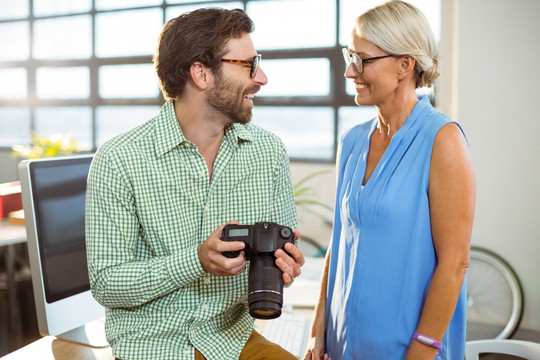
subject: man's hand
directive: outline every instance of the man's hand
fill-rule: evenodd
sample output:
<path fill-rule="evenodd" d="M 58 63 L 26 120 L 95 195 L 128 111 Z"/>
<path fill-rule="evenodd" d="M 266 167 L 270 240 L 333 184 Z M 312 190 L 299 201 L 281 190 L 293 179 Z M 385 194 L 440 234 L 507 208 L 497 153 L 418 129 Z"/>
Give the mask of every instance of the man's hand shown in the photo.
<path fill-rule="evenodd" d="M 305 261 L 304 257 L 300 249 L 291 243 L 287 242 L 284 247 L 285 251 L 281 249 L 276 250 L 274 254 L 276 258 L 276 263 L 277 267 L 283 272 L 282 277 L 284 286 L 289 286 L 293 282 L 295 277 L 299 276 L 301 272 L 300 267 L 304 265 Z M 294 229 L 295 238 L 297 241 L 300 237 L 300 233 Z"/>
<path fill-rule="evenodd" d="M 223 255 L 223 252 L 228 251 L 239 251 L 244 249 L 245 245 L 243 242 L 235 241 L 231 242 L 227 241 L 222 241 L 220 237 L 223 229 L 226 224 L 223 224 L 216 229 L 202 244 L 198 246 L 198 254 L 201 265 L 206 272 L 219 276 L 233 276 L 238 275 L 245 271 L 246 267 L 246 261 L 244 252 L 242 250 L 237 258 L 228 258 Z M 229 223 L 237 224 L 236 220 Z"/>

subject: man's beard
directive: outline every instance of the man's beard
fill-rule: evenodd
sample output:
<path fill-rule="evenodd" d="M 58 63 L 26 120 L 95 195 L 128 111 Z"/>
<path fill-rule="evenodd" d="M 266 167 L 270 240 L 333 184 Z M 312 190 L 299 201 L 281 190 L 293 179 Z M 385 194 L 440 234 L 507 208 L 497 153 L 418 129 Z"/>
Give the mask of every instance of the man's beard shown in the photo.
<path fill-rule="evenodd" d="M 246 94 L 254 94 L 261 88 L 258 85 L 248 89 L 244 89 L 240 81 L 226 80 L 221 72 L 215 75 L 216 87 L 208 95 L 208 104 L 227 117 L 230 121 L 230 123 L 237 123 L 246 124 L 251 120 L 252 114 L 251 107 L 246 107 L 244 104 L 244 99 Z"/>

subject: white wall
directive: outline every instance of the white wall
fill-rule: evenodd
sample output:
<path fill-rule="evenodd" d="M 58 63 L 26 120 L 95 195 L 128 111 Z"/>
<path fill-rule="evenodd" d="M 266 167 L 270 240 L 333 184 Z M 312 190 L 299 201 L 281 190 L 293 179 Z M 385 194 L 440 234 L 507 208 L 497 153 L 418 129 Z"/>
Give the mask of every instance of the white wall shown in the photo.
<path fill-rule="evenodd" d="M 443 35 L 447 35 L 441 41 L 442 72 L 450 72 L 453 76 L 441 78 L 440 109 L 449 114 L 462 125 L 468 137 L 477 176 L 477 204 L 472 244 L 488 248 L 503 257 L 513 267 L 521 281 L 524 289 L 525 306 L 521 328 L 540 330 L 540 211 L 540 143 L 537 138 L 540 133 L 540 116 L 536 105 L 540 100 L 540 0 L 443 0 Z"/>
<path fill-rule="evenodd" d="M 324 203 L 333 208 L 335 199 L 336 175 L 335 164 L 324 164 L 297 162 L 291 163 L 291 173 L 293 184 L 295 184 L 306 176 L 319 171 L 324 171 L 324 173 L 309 180 L 305 184 L 313 195 L 313 198 L 320 202 Z M 322 221 L 318 216 L 314 216 L 298 207 L 299 228 L 300 234 L 314 239 L 321 247 L 326 247 L 330 240 L 332 227 Z M 330 212 L 320 207 L 314 207 L 316 212 L 331 222 L 333 221 L 333 213 Z M 302 247 L 300 242 L 299 246 Z"/>

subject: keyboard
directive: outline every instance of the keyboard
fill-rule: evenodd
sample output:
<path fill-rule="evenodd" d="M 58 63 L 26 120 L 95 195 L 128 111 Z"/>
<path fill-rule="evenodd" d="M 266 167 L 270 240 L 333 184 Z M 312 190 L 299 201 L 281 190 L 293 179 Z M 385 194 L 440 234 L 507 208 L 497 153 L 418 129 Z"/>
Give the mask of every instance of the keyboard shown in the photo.
<path fill-rule="evenodd" d="M 309 339 L 311 323 L 310 319 L 303 315 L 299 314 L 283 312 L 281 316 L 275 319 L 266 321 L 265 327 L 263 332 L 263 336 L 270 341 L 276 343 L 296 356 L 300 358 L 303 357 Z"/>

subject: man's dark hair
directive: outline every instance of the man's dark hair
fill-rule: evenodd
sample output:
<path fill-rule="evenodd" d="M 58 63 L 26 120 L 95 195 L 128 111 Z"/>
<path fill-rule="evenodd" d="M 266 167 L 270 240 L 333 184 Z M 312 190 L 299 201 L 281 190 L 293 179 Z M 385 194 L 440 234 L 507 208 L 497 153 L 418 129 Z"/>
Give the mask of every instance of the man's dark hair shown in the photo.
<path fill-rule="evenodd" d="M 212 73 L 219 74 L 221 70 L 221 59 L 227 50 L 226 45 L 230 39 L 240 38 L 243 34 L 250 33 L 255 29 L 252 21 L 244 11 L 239 9 L 229 10 L 214 8 L 204 8 L 192 11 L 170 20 L 164 25 L 158 41 L 158 48 L 153 59 L 163 94 L 166 99 L 178 99 L 181 95 L 190 76 L 190 67 L 195 62 L 200 62 L 211 69 Z"/>

